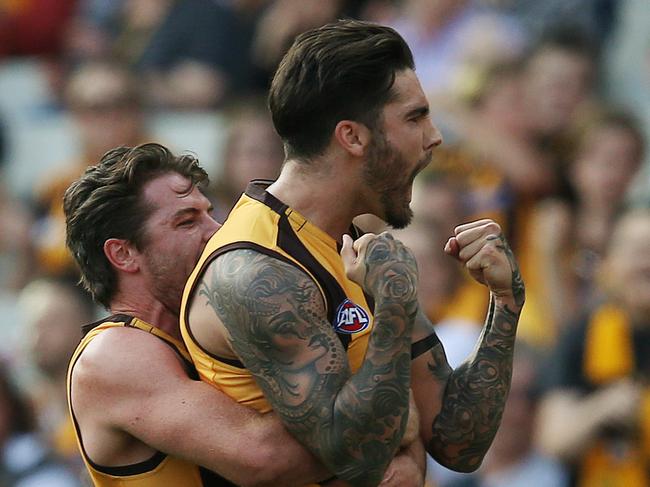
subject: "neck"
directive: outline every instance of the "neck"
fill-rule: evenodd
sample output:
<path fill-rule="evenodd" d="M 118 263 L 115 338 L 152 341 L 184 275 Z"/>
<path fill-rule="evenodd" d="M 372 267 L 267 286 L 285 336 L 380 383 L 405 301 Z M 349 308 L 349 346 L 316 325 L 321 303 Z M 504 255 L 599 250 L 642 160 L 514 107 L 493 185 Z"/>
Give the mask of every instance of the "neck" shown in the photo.
<path fill-rule="evenodd" d="M 314 161 L 305 163 L 289 160 L 285 165 L 279 178 L 267 189 L 271 194 L 298 212 L 338 242 L 342 241 L 342 235 L 348 231 L 354 217 L 360 214 L 369 212 L 363 203 L 363 196 L 360 192 L 358 178 L 351 169 L 352 164 L 347 167 L 343 164 L 330 164 L 326 161 Z M 309 164 L 314 166 L 306 167 L 302 164 Z"/>
<path fill-rule="evenodd" d="M 137 318 L 165 332 L 175 338 L 181 340 L 178 315 L 172 312 L 165 306 L 161 302 L 150 296 L 143 297 L 125 293 L 117 296 L 111 304 L 110 311 L 115 314 L 126 314 Z"/>

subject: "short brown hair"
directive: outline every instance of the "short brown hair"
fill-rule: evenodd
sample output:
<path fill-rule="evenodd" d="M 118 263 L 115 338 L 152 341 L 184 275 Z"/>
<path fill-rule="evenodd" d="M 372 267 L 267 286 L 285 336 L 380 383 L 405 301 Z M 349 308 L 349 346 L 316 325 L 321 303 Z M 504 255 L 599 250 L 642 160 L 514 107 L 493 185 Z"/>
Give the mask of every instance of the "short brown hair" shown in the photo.
<path fill-rule="evenodd" d="M 360 121 L 372 129 L 376 126 L 383 107 L 393 95 L 392 88 L 397 71 L 414 68 L 412 53 L 403 38 L 392 28 L 366 22 L 350 20 L 342 20 L 306 32 L 298 36 L 282 60 L 274 76 L 269 94 L 269 105 L 276 130 L 284 142 L 287 157 L 309 158 L 322 152 L 326 146 L 337 123 L 345 119 Z"/>
<path fill-rule="evenodd" d="M 189 179 L 188 192 L 196 185 L 206 185 L 208 178 L 207 173 L 200 167 L 196 158 L 187 154 L 176 156 L 164 146 L 154 143 L 148 143 L 134 147 L 122 147 L 111 150 L 104 155 L 98 164 L 88 168 L 82 177 L 73 183 L 67 190 L 64 197 L 64 209 L 66 220 L 66 243 L 78 263 L 81 273 L 81 283 L 91 294 L 94 300 L 108 308 L 116 290 L 116 273 L 104 253 L 103 247 L 106 240 L 113 238 L 126 239 L 140 249 L 146 245 L 145 224 L 153 209 L 142 199 L 142 190 L 146 183 L 164 174 L 175 172 Z"/>

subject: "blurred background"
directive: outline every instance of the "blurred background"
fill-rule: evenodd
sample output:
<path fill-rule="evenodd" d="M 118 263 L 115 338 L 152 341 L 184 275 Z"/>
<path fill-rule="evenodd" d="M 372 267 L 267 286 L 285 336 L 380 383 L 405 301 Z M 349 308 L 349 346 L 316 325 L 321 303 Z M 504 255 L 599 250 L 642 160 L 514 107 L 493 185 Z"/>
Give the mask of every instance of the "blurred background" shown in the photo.
<path fill-rule="evenodd" d="M 67 361 L 80 337 L 79 326 L 103 314 L 76 285 L 77 271 L 65 248 L 62 196 L 67 186 L 111 147 L 153 141 L 197 155 L 212 178 L 208 192 L 222 221 L 250 178 L 277 176 L 284 154 L 266 109 L 265 92 L 278 61 L 297 33 L 339 18 L 354 17 L 394 26 L 411 45 L 422 85 L 430 100 L 432 118 L 445 137 L 431 164 L 416 180 L 413 224 L 398 235 L 416 252 L 420 266 L 420 300 L 437 327 L 453 366 L 471 354 L 486 313 L 487 296 L 441 248 L 456 224 L 486 216 L 500 222 L 521 264 L 528 297 L 520 325 L 512 388 L 500 431 L 482 467 L 475 474 L 455 474 L 429 461 L 429 487 L 650 486 L 650 168 L 647 145 L 650 128 L 650 3 L 641 0 L 0 0 L 0 486 L 74 486 L 86 484 L 66 409 L 64 384 Z"/>

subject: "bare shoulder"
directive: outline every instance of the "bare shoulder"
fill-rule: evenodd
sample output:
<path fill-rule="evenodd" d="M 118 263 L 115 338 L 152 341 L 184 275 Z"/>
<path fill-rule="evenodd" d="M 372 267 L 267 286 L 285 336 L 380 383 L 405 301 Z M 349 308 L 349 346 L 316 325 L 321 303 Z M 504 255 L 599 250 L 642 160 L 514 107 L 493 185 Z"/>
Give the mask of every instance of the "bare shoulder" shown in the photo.
<path fill-rule="evenodd" d="M 110 417 L 111 405 L 127 405 L 130 397 L 135 398 L 161 385 L 161 377 L 171 378 L 184 376 L 184 370 L 175 352 L 159 338 L 137 329 L 119 327 L 105 330 L 92 340 L 81 354 L 74 366 L 72 373 L 72 397 L 74 406 L 103 404 L 103 408 L 80 408 L 84 411 L 94 411 L 100 409 L 105 417 Z"/>

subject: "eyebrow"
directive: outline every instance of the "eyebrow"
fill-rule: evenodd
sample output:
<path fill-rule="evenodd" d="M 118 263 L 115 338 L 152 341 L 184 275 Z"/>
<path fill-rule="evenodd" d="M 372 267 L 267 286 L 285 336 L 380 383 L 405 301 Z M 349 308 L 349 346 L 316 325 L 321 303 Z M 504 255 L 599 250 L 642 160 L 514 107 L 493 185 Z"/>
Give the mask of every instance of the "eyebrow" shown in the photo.
<path fill-rule="evenodd" d="M 180 219 L 184 217 L 189 216 L 196 213 L 200 213 L 202 210 L 198 208 L 192 207 L 186 207 L 188 208 L 183 208 L 175 212 L 172 218 L 175 220 Z M 211 203 L 206 210 L 208 214 L 214 211 L 214 207 Z"/>
<path fill-rule="evenodd" d="M 405 118 L 409 119 L 414 117 L 418 117 L 425 116 L 429 114 L 429 106 L 427 105 L 422 105 L 424 106 L 419 106 L 413 109 L 412 109 L 406 113 Z"/>
<path fill-rule="evenodd" d="M 175 212 L 172 218 L 175 221 L 191 215 L 195 214 L 199 212 L 199 210 L 195 208 L 184 208 Z"/>

